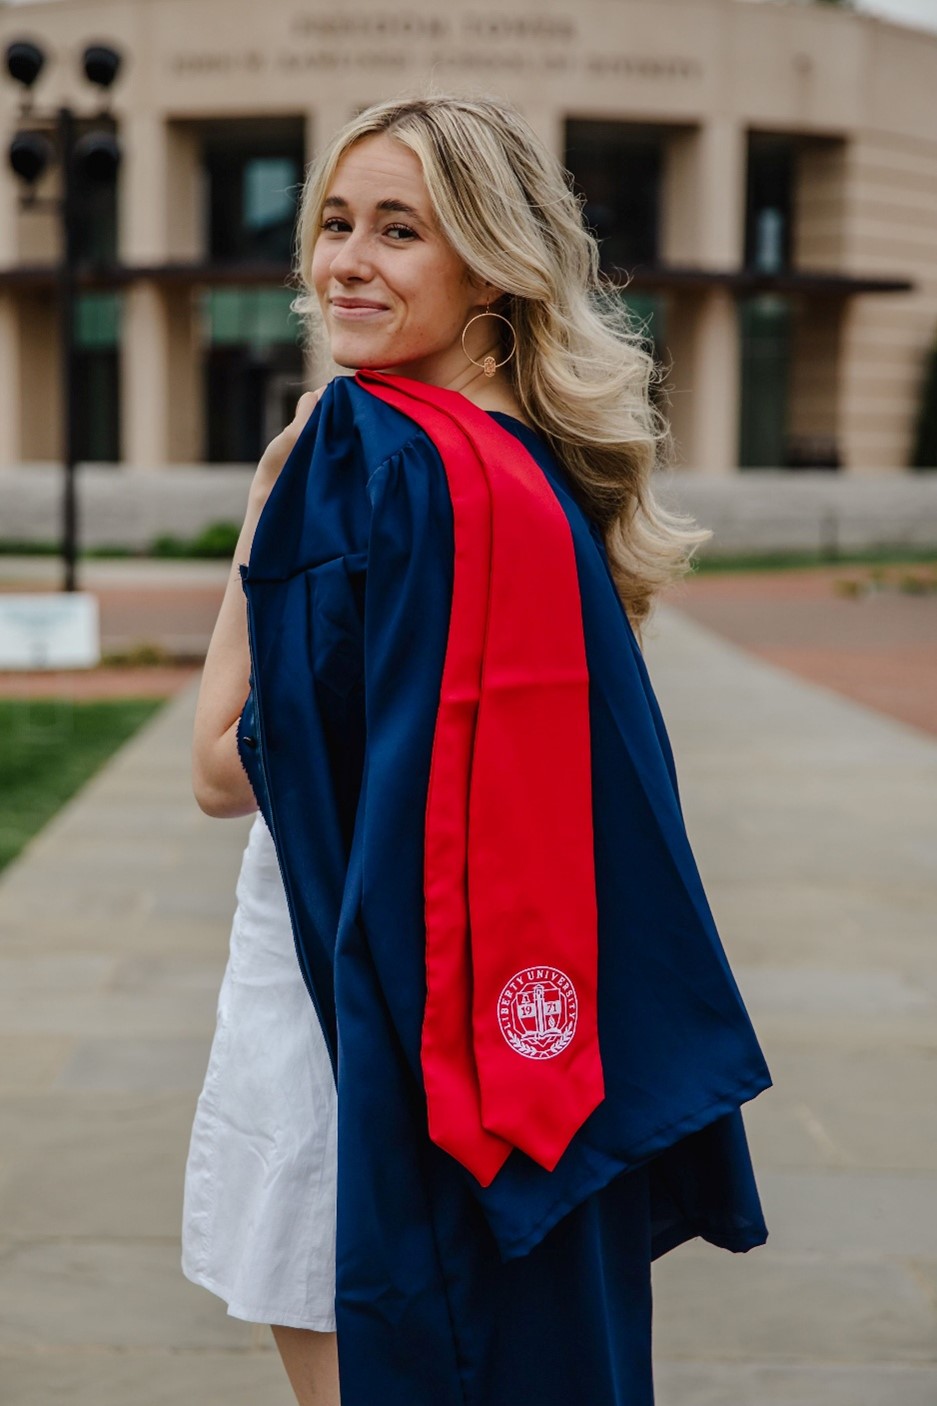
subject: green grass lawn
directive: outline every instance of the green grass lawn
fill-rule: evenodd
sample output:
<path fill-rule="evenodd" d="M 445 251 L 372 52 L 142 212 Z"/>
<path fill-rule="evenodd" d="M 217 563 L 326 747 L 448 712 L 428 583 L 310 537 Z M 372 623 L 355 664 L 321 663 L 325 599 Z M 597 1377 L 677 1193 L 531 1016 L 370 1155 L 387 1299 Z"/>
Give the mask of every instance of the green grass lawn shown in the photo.
<path fill-rule="evenodd" d="M 164 699 L 132 699 L 113 701 L 77 702 L 66 699 L 0 700 L 0 869 L 7 865 L 54 814 L 113 753 L 162 705 Z"/>

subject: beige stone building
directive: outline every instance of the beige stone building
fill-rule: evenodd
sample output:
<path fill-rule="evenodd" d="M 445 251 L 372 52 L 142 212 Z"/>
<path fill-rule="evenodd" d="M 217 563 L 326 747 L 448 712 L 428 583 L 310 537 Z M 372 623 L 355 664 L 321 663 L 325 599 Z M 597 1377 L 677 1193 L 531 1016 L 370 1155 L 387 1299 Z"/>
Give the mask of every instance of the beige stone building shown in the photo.
<path fill-rule="evenodd" d="M 113 44 L 125 60 L 109 102 L 123 156 L 115 186 L 86 191 L 80 236 L 84 258 L 77 320 L 80 458 L 149 469 L 184 464 L 252 461 L 291 412 L 306 374 L 286 285 L 296 189 L 316 146 L 354 111 L 379 98 L 433 86 L 495 92 L 514 100 L 574 174 L 610 273 L 619 279 L 669 372 L 669 398 L 679 461 L 690 471 L 712 476 L 761 467 L 837 468 L 849 474 L 898 473 L 910 462 L 926 355 L 937 334 L 937 38 L 827 5 L 737 0 L 473 0 L 458 4 L 417 0 L 56 0 L 0 12 L 1 40 L 32 38 L 47 54 L 33 97 L 44 113 L 64 102 L 90 117 L 102 100 L 80 74 L 81 51 L 91 41 Z M 52 461 L 59 456 L 54 209 L 21 209 L 20 185 L 5 162 L 0 178 L 0 464 Z M 21 88 L 9 79 L 0 86 L 4 139 L 41 120 L 20 115 Z M 53 168 L 39 184 L 39 195 L 55 194 Z"/>

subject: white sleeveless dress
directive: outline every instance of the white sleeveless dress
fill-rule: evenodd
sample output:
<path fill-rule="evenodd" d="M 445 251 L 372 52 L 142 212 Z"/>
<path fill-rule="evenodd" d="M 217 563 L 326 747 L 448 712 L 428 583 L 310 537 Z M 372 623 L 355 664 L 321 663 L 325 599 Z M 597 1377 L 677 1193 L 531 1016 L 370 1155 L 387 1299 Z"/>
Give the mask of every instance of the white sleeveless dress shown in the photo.
<path fill-rule="evenodd" d="M 187 1278 L 226 1300 L 229 1315 L 247 1321 L 334 1332 L 337 1097 L 326 1044 L 299 969 L 285 896 L 271 833 L 259 813 L 251 828 L 238 879 L 229 957 L 219 994 L 216 1031 L 194 1120 L 185 1175 L 182 1233 L 182 1270 Z"/>

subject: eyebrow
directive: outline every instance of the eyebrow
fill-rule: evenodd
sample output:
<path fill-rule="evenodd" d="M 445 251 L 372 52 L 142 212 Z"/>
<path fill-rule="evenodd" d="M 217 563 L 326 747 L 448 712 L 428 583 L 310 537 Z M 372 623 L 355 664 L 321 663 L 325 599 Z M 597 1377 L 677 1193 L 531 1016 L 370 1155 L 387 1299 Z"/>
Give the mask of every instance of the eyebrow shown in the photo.
<path fill-rule="evenodd" d="M 416 219 L 422 223 L 426 223 L 419 212 L 411 206 L 396 198 L 386 198 L 376 203 L 375 209 L 381 211 L 404 214 Z M 348 209 L 348 202 L 341 196 L 336 195 L 327 197 L 323 203 L 323 208 Z"/>

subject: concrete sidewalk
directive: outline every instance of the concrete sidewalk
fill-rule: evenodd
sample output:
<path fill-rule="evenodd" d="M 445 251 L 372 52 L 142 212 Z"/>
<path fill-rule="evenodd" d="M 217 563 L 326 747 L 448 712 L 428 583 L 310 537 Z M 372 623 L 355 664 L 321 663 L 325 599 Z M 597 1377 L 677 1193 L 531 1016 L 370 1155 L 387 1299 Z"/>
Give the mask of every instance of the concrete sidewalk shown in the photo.
<path fill-rule="evenodd" d="M 293 1399 L 267 1329 L 230 1320 L 220 1302 L 183 1279 L 178 1265 L 183 1171 L 195 1101 L 205 1070 L 234 899 L 234 884 L 250 820 L 219 822 L 201 815 L 190 792 L 189 755 L 195 688 L 191 687 L 161 711 L 51 823 L 0 880 L 0 1401 L 5 1406 L 202 1406 L 287 1406 Z"/>
<path fill-rule="evenodd" d="M 675 747 L 690 835 L 729 954 L 777 1083 L 747 1108 L 747 1122 L 771 1232 L 768 1246 L 739 1257 L 697 1243 L 680 1248 L 654 1266 L 658 1406 L 932 1406 L 937 1399 L 937 977 L 935 845 L 937 742 L 746 655 L 673 610 L 661 610 L 648 647 L 649 662 Z M 0 881 L 0 1400 L 7 1406 L 287 1406 L 292 1398 L 265 1329 L 228 1320 L 219 1301 L 184 1281 L 177 1263 L 182 1176 L 192 1115 L 207 1057 L 247 821 L 215 822 L 200 815 L 188 789 L 188 755 L 194 688 L 175 699 L 50 825 Z"/>
<path fill-rule="evenodd" d="M 697 1242 L 667 1255 L 655 1268 L 659 1406 L 934 1406 L 937 1396 L 937 740 L 752 657 L 677 613 L 668 613 L 647 648 L 650 669 L 673 737 L 688 828 L 722 937 L 772 1070 L 775 1086 L 747 1106 L 746 1119 L 770 1231 L 768 1245 L 736 1258 Z"/>

